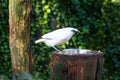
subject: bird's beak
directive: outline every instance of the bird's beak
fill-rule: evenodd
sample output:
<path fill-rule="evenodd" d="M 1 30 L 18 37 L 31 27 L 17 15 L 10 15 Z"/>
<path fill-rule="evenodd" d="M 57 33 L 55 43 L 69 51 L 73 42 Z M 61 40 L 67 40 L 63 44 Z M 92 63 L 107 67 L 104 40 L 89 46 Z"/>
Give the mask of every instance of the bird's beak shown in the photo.
<path fill-rule="evenodd" d="M 77 32 L 80 33 L 79 29 Z"/>

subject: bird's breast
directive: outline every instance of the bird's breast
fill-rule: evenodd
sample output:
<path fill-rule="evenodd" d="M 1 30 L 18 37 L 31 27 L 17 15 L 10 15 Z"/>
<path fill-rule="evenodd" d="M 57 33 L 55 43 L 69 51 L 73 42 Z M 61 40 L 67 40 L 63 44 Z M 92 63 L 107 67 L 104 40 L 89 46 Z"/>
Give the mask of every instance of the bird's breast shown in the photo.
<path fill-rule="evenodd" d="M 61 45 L 67 42 L 69 39 L 65 38 L 66 39 L 62 39 L 56 38 L 58 39 L 50 39 L 52 40 L 48 39 L 50 40 L 45 40 L 44 43 L 48 46 L 54 46 Z"/>

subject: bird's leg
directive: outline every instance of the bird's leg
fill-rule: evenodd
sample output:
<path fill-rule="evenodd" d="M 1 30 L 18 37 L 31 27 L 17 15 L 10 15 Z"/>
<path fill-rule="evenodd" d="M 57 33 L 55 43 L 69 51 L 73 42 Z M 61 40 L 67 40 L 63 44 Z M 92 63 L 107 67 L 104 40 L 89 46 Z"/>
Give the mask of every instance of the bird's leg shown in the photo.
<path fill-rule="evenodd" d="M 62 52 L 54 46 L 52 46 L 55 50 L 59 52 L 59 51 Z"/>

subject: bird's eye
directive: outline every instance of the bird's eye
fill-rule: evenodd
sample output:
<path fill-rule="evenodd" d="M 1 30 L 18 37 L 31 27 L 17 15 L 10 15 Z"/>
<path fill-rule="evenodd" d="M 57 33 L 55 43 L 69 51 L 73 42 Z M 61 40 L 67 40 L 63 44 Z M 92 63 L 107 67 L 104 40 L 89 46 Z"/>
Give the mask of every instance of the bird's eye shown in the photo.
<path fill-rule="evenodd" d="M 78 32 L 75 30 L 74 30 L 70 30 L 74 33 Z"/>

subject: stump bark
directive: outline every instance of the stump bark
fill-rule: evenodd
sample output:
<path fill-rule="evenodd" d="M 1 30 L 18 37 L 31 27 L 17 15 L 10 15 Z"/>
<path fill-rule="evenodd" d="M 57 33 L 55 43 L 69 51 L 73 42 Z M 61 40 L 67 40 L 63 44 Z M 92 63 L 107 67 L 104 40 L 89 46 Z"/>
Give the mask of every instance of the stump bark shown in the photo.
<path fill-rule="evenodd" d="M 68 49 L 63 52 L 55 52 L 54 57 L 55 58 L 51 61 L 50 65 L 51 69 L 51 74 L 50 79 L 53 80 L 102 80 L 102 66 L 103 62 L 102 53 L 97 51 L 86 50 L 72 49 Z"/>

